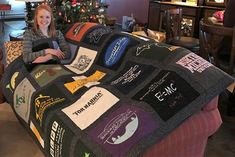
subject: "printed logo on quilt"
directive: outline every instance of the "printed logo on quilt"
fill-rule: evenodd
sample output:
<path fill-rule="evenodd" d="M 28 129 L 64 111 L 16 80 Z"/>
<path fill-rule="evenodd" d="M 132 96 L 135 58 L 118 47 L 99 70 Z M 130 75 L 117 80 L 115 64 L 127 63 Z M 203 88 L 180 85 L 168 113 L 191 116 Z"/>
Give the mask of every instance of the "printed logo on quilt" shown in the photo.
<path fill-rule="evenodd" d="M 14 93 L 14 108 L 17 114 L 27 123 L 28 123 L 30 111 L 30 106 L 32 95 L 35 91 L 35 89 L 32 85 L 27 78 L 26 78 L 22 80 L 16 88 L 15 92 Z"/>
<path fill-rule="evenodd" d="M 111 81 L 110 85 L 114 85 L 117 89 L 126 94 L 131 91 L 142 82 L 153 72 L 155 68 L 153 66 L 149 65 L 140 64 L 135 62 L 128 61 L 125 66 L 123 70 L 118 74 L 121 74 L 117 76 Z"/>
<path fill-rule="evenodd" d="M 52 157 L 56 157 L 69 156 L 70 152 L 70 148 L 72 139 L 74 136 L 74 135 L 63 123 L 56 120 L 54 119 L 58 119 L 60 118 L 55 116 L 48 126 L 47 137 L 48 140 L 46 141 L 47 143 L 46 148 L 48 152 Z"/>
<path fill-rule="evenodd" d="M 120 37 L 116 39 L 108 46 L 108 47 L 105 52 L 104 61 L 104 62 L 107 67 L 111 67 L 112 66 L 119 61 L 123 54 L 124 54 L 127 47 L 130 41 L 130 38 L 126 37 Z"/>
<path fill-rule="evenodd" d="M 119 100 L 119 99 L 107 90 L 103 88 L 99 87 L 93 87 L 87 91 L 84 95 L 73 104 L 61 110 L 82 130 L 84 130 L 94 122 L 111 107 L 116 104 Z"/>
<path fill-rule="evenodd" d="M 183 57 L 178 61 L 177 60 L 176 64 L 180 65 L 185 68 L 189 70 L 192 73 L 197 72 L 201 73 L 207 69 L 212 66 L 212 64 L 208 62 L 199 56 L 193 53 L 190 53 L 188 54 Z"/>
<path fill-rule="evenodd" d="M 72 67 L 81 70 L 79 71 L 83 71 L 87 68 L 85 67 L 89 67 L 88 66 L 91 62 L 93 60 L 88 57 L 90 56 L 82 55 L 78 58 L 78 62 L 72 65 Z"/>
<path fill-rule="evenodd" d="M 85 73 L 90 68 L 94 61 L 97 54 L 97 51 L 96 51 L 82 47 L 80 47 L 77 53 L 77 55 L 73 62 L 69 65 L 65 65 L 67 68 L 76 73 L 79 74 Z"/>
<path fill-rule="evenodd" d="M 181 47 L 176 46 L 172 46 L 162 43 L 149 43 L 147 44 L 142 45 L 138 47 L 137 48 L 135 54 L 136 56 L 140 56 L 151 59 L 159 59 L 157 60 L 161 61 L 166 58 L 166 57 L 177 49 Z"/>
<path fill-rule="evenodd" d="M 56 85 L 52 85 L 40 91 L 35 95 L 33 99 L 34 101 L 34 110 L 33 114 L 34 114 L 37 121 L 38 122 L 39 122 L 40 127 L 43 127 L 44 123 L 43 124 L 43 120 L 46 116 L 49 111 L 63 106 L 63 105 L 67 105 L 67 104 L 69 101 L 63 93 L 64 92 L 60 92 L 60 91 Z M 48 90 L 49 89 L 51 90 Z"/>
<path fill-rule="evenodd" d="M 143 101 L 151 105 L 154 109 L 164 121 L 166 121 L 172 117 L 181 110 L 188 105 L 194 101 L 199 95 L 199 93 L 185 80 L 177 74 L 175 72 L 163 70 L 146 86 L 141 90 L 133 97 L 134 99 L 139 101 Z"/>
<path fill-rule="evenodd" d="M 84 27 L 85 23 L 79 23 L 73 30 L 73 35 L 76 36 L 80 30 Z"/>
<path fill-rule="evenodd" d="M 152 47 L 150 46 L 154 44 L 152 43 L 150 44 L 145 44 L 141 46 L 137 47 L 136 54 L 136 56 L 138 56 L 143 52 L 146 50 L 148 50 Z"/>
<path fill-rule="evenodd" d="M 141 70 L 137 71 L 137 70 L 139 67 L 139 65 L 135 65 L 131 67 L 130 66 L 130 70 L 129 68 L 128 71 L 122 75 L 122 76 L 115 80 L 111 82 L 111 85 L 115 85 L 121 82 L 121 84 L 125 84 L 131 82 L 139 76 L 142 71 Z"/>
<path fill-rule="evenodd" d="M 115 117 L 107 124 L 102 133 L 98 135 L 98 137 L 100 140 L 104 140 L 104 143 L 108 142 L 107 143 L 116 145 L 124 142 L 131 138 L 136 131 L 138 127 L 139 123 L 138 117 L 135 112 L 127 110 L 126 112 L 120 114 Z M 124 127 L 121 128 L 122 131 L 118 132 L 117 130 L 123 125 Z M 123 131 L 125 133 L 120 133 Z"/>
<path fill-rule="evenodd" d="M 78 80 L 68 83 L 64 84 L 65 87 L 73 94 L 81 88 L 85 86 L 88 88 L 94 85 L 96 85 L 100 83 L 101 82 L 97 82 L 100 80 L 107 74 L 100 71 L 96 71 L 95 73 L 88 77 L 78 77 Z"/>
<path fill-rule="evenodd" d="M 46 109 L 56 104 L 61 103 L 66 100 L 65 99 L 64 97 L 52 97 L 49 95 L 44 95 L 40 94 L 39 97 L 38 95 L 34 101 L 36 116 L 35 114 L 36 118 L 36 119 L 40 121 L 40 126 L 42 126 L 42 123 L 43 115 Z"/>
<path fill-rule="evenodd" d="M 18 78 L 19 72 L 15 72 L 12 76 L 9 84 L 7 84 L 6 89 L 8 89 L 13 93 L 15 88 L 16 82 L 16 80 L 17 76 Z"/>
<path fill-rule="evenodd" d="M 35 79 L 40 79 L 40 77 L 42 77 L 46 75 L 51 76 L 51 77 L 55 76 L 57 72 L 62 70 L 62 67 L 58 66 L 54 67 L 52 67 L 44 70 L 38 71 L 34 76 Z"/>
<path fill-rule="evenodd" d="M 158 125 L 157 126 L 157 121 L 153 119 L 149 113 L 145 111 L 144 110 L 132 105 L 123 105 L 122 103 L 122 106 L 113 112 L 108 115 L 105 119 L 89 131 L 88 134 L 106 150 L 112 154 L 114 156 L 124 156 L 128 151 L 132 147 L 139 141 L 144 137 L 145 137 L 150 133 L 157 129 Z M 119 150 L 121 149 L 122 151 Z"/>
<path fill-rule="evenodd" d="M 73 74 L 69 71 L 68 71 L 61 67 L 61 65 L 56 65 L 50 64 L 52 65 L 40 65 L 35 69 L 31 72 L 31 74 L 34 78 L 36 81 L 41 87 L 46 85 L 47 84 L 60 76 Z"/>
<path fill-rule="evenodd" d="M 103 27 L 105 28 L 98 28 L 89 33 L 90 34 L 86 37 L 88 38 L 90 43 L 94 43 L 97 44 L 100 40 L 102 37 L 103 36 L 106 34 L 110 33 L 112 30 L 109 28 Z"/>
<path fill-rule="evenodd" d="M 88 30 L 94 26 L 98 25 L 96 24 L 98 23 L 85 22 L 87 23 L 77 23 L 73 24 L 73 25 L 70 29 L 65 35 L 65 36 L 67 40 L 71 40 L 76 42 L 80 42 L 84 35 Z"/>

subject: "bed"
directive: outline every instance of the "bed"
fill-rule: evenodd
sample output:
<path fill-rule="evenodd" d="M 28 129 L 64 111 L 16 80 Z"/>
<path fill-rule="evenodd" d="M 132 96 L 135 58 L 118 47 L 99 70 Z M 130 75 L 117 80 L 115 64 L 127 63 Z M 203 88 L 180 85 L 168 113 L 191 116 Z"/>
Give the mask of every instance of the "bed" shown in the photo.
<path fill-rule="evenodd" d="M 8 64 L 2 77 L 1 82 L 2 91 L 6 100 L 11 106 L 16 116 L 32 137 L 46 156 L 66 157 L 70 156 L 101 157 L 120 157 L 125 156 L 129 157 L 140 156 L 146 157 L 151 156 L 174 157 L 202 157 L 204 152 L 208 136 L 212 135 L 219 127 L 222 122 L 217 106 L 218 96 L 228 86 L 233 83 L 234 79 L 197 55 L 183 48 L 157 42 L 149 38 L 135 35 L 129 33 L 112 30 L 108 27 L 88 22 L 72 24 L 63 32 L 71 50 L 71 57 L 60 64 L 38 64 L 29 69 L 22 59 L 21 55 L 7 60 Z"/>

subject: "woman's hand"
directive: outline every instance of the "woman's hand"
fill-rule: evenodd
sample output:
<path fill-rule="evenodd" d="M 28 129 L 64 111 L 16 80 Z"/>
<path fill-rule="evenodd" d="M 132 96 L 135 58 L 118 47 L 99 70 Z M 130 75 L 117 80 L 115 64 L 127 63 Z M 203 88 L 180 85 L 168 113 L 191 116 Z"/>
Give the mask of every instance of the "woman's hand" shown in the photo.
<path fill-rule="evenodd" d="M 35 59 L 32 63 L 43 63 L 48 61 L 52 59 L 53 58 L 51 54 L 48 54 L 44 56 L 41 56 Z"/>
<path fill-rule="evenodd" d="M 46 55 L 49 54 L 50 54 L 59 58 L 60 59 L 64 59 L 65 58 L 65 54 L 59 49 L 55 50 L 57 49 L 46 49 L 45 51 Z"/>

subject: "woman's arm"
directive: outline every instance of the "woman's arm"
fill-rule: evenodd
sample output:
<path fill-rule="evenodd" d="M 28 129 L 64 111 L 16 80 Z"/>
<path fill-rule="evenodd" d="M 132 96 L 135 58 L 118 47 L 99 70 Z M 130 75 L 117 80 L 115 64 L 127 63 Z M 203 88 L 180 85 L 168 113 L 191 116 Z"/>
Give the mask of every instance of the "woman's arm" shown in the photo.
<path fill-rule="evenodd" d="M 24 34 L 23 47 L 23 59 L 25 63 L 30 63 L 32 62 L 37 58 L 41 56 L 44 56 L 45 55 L 45 51 L 43 50 L 35 52 L 32 52 L 32 48 L 33 36 L 33 31 L 31 30 L 26 30 Z"/>
<path fill-rule="evenodd" d="M 51 54 L 48 54 L 44 56 L 41 56 L 35 59 L 32 63 L 43 63 L 48 61 L 54 58 L 53 57 Z"/>

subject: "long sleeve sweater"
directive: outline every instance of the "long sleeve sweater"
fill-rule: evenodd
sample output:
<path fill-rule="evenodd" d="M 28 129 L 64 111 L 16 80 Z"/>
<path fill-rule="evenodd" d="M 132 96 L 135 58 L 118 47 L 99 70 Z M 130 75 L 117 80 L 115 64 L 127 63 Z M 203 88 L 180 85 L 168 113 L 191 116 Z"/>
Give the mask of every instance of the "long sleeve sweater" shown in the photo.
<path fill-rule="evenodd" d="M 23 49 L 23 59 L 25 63 L 30 63 L 36 59 L 36 58 L 40 56 L 44 56 L 45 54 L 45 49 L 43 49 L 39 51 L 33 52 L 33 48 L 35 44 L 36 46 L 37 41 L 45 39 L 48 39 L 48 37 L 44 35 L 43 34 L 40 30 L 36 33 L 31 29 L 27 29 L 24 34 Z M 58 42 L 58 45 L 60 49 L 65 55 L 65 59 L 69 58 L 70 56 L 70 50 L 67 44 L 61 31 L 57 30 L 56 31 L 56 38 Z"/>

